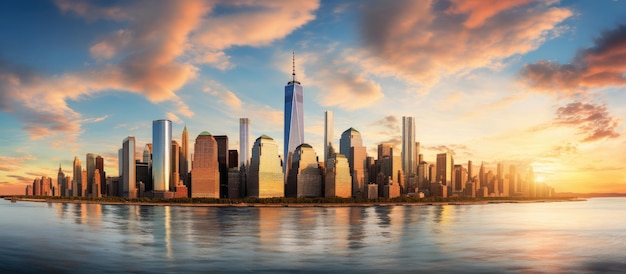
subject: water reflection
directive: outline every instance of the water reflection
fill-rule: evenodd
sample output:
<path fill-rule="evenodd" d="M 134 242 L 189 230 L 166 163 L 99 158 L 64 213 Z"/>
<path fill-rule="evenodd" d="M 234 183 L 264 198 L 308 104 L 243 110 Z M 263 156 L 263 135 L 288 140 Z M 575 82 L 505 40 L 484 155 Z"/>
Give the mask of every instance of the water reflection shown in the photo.
<path fill-rule="evenodd" d="M 626 198 L 613 207 L 610 199 L 583 203 L 522 204 L 458 206 L 404 206 L 312 208 L 226 208 L 76 204 L 0 203 L 0 218 L 13 221 L 0 223 L 0 244 L 5 248 L 0 251 L 0 273 L 15 273 L 23 265 L 32 266 L 31 272 L 67 272 L 79 269 L 86 272 L 258 272 L 291 272 L 299 270 L 326 272 L 384 272 L 395 270 L 402 272 L 428 271 L 459 272 L 561 272 L 623 269 L 626 258 L 622 251 L 626 249 L 626 225 L 622 220 L 626 219 Z"/>

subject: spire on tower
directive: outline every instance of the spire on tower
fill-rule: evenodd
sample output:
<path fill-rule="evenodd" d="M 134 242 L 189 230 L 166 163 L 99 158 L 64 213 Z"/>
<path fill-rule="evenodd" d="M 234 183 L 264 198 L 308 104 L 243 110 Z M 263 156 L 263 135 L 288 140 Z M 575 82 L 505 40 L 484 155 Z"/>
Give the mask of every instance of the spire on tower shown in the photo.
<path fill-rule="evenodd" d="M 288 85 L 291 85 L 296 83 L 300 85 L 301 84 L 300 82 L 296 80 L 295 65 L 295 50 L 292 50 L 292 79 L 289 83 L 288 81 Z"/>

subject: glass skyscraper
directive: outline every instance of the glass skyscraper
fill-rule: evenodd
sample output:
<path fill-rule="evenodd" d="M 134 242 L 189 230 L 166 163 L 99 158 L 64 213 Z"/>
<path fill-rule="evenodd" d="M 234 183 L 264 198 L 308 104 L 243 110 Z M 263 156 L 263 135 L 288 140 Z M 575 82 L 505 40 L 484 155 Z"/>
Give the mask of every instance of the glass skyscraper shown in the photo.
<path fill-rule="evenodd" d="M 293 153 L 298 146 L 304 143 L 303 106 L 303 89 L 300 82 L 296 80 L 295 73 L 295 60 L 293 69 L 292 78 L 285 87 L 285 98 L 284 121 L 284 151 L 283 158 L 284 156 L 283 172 L 286 173 L 291 159 L 290 154 Z"/>
<path fill-rule="evenodd" d="M 172 131 L 172 122 L 169 120 L 153 120 L 152 149 L 152 171 L 153 191 L 158 192 L 165 192 L 169 190 L 171 173 L 171 153 Z"/>

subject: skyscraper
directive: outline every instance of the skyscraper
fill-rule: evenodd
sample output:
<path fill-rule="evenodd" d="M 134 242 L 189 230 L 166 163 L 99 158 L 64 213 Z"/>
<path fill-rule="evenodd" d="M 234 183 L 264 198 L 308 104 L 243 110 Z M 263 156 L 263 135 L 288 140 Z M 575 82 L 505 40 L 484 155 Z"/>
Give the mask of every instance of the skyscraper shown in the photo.
<path fill-rule="evenodd" d="M 332 155 L 330 155 L 330 150 L 333 146 L 334 130 L 334 113 L 331 111 L 326 111 L 325 113 L 324 136 L 324 162 L 326 163 L 328 160 Z"/>
<path fill-rule="evenodd" d="M 278 148 L 275 141 L 269 136 L 263 135 L 257 138 L 252 149 L 247 182 L 248 191 L 248 196 L 259 198 L 284 197 L 285 181 L 278 153 Z"/>
<path fill-rule="evenodd" d="M 297 147 L 293 155 L 291 165 L 288 176 L 287 183 L 285 190 L 285 196 L 290 197 L 322 197 L 322 175 L 317 156 L 311 145 L 305 143 Z"/>
<path fill-rule="evenodd" d="M 96 191 L 92 190 L 92 186 L 94 182 L 94 174 L 96 167 L 96 155 L 92 153 L 87 153 L 86 155 L 86 159 L 85 166 L 86 164 L 87 178 L 83 180 L 86 181 L 87 186 L 86 189 L 87 193 L 90 194 Z"/>
<path fill-rule="evenodd" d="M 366 169 L 365 164 L 365 160 L 367 156 L 366 149 L 362 144 L 361 134 L 355 128 L 350 128 L 342 133 L 340 140 L 340 154 L 344 155 L 348 158 L 353 184 L 352 186 L 353 196 L 363 197 L 365 193 L 365 186 L 367 185 L 365 182 L 365 175 Z"/>
<path fill-rule="evenodd" d="M 106 193 L 106 185 L 105 183 L 106 173 L 104 170 L 104 160 L 102 156 L 98 155 L 96 158 L 96 169 L 100 170 L 99 171 L 100 177 L 100 188 L 99 190 L 101 195 Z"/>
<path fill-rule="evenodd" d="M 440 182 L 446 186 L 451 186 L 452 176 L 453 169 L 452 156 L 450 152 L 445 153 L 437 154 L 437 158 L 436 167 L 437 170 L 436 175 L 436 182 Z"/>
<path fill-rule="evenodd" d="M 350 148 L 354 146 L 362 146 L 362 140 L 360 132 L 353 128 L 348 129 L 342 133 L 340 140 L 340 153 L 344 155 L 349 159 L 351 154 L 350 153 Z"/>
<path fill-rule="evenodd" d="M 196 137 L 194 149 L 191 182 L 191 197 L 212 198 L 220 198 L 219 178 L 219 167 L 217 153 L 218 147 L 215 139 L 208 131 L 204 131 Z"/>
<path fill-rule="evenodd" d="M 153 139 L 152 146 L 153 149 L 152 154 L 152 172 L 153 192 L 166 192 L 169 190 L 171 173 L 171 158 L 172 122 L 169 120 L 154 120 L 153 122 L 152 141 Z"/>
<path fill-rule="evenodd" d="M 57 191 L 61 194 L 57 196 L 68 196 L 67 191 L 67 183 L 65 180 L 65 175 L 62 170 L 61 165 L 59 165 L 57 180 L 57 184 L 60 189 L 60 191 Z"/>
<path fill-rule="evenodd" d="M 229 151 L 228 142 L 228 136 L 224 135 L 218 135 L 214 137 L 217 144 L 217 157 L 219 166 L 220 178 L 220 198 L 228 198 L 228 168 L 229 170 L 228 161 L 229 163 L 228 156 L 228 149 Z"/>
<path fill-rule="evenodd" d="M 403 122 L 402 129 L 402 169 L 407 177 L 415 174 L 417 154 L 415 143 L 415 122 L 414 117 L 403 116 L 402 121 Z"/>
<path fill-rule="evenodd" d="M 292 79 L 285 87 L 284 130 L 284 152 L 283 156 L 285 163 L 291 163 L 291 155 L 300 144 L 304 143 L 303 103 L 303 89 L 300 82 L 296 80 L 295 67 L 295 54 L 294 52 Z M 289 164 L 285 164 L 283 167 L 285 178 L 288 173 L 288 168 Z"/>
<path fill-rule="evenodd" d="M 240 147 L 239 151 L 240 165 L 242 167 L 248 167 L 250 159 L 250 146 L 249 142 L 250 136 L 250 122 L 248 118 L 240 118 L 240 136 L 239 134 Z"/>
<path fill-rule="evenodd" d="M 129 136 L 124 139 L 122 149 L 122 181 L 123 189 L 122 196 L 129 198 L 136 198 L 136 172 L 135 149 L 135 139 L 133 136 Z"/>
<path fill-rule="evenodd" d="M 169 187 L 169 191 L 174 192 L 175 188 L 178 184 L 181 176 L 180 173 L 180 155 L 181 149 L 178 143 L 174 140 L 172 140 L 171 145 L 171 174 Z"/>
<path fill-rule="evenodd" d="M 189 158 L 188 143 L 189 139 L 186 125 L 185 124 L 182 134 L 181 138 L 180 159 L 180 165 L 179 170 L 181 177 L 185 183 L 186 185 L 189 171 L 189 167 L 188 156 Z"/>
<path fill-rule="evenodd" d="M 335 197 L 350 198 L 352 195 L 352 179 L 351 179 L 349 167 L 347 159 L 344 155 L 340 154 L 334 154 L 328 158 L 328 162 L 326 163 L 325 186 L 325 197 Z"/>
<path fill-rule="evenodd" d="M 73 162 L 73 181 L 71 186 L 70 189 L 72 192 L 71 196 L 80 196 L 80 191 L 79 191 L 82 184 L 82 169 L 81 164 L 77 156 L 75 156 L 75 158 Z"/>

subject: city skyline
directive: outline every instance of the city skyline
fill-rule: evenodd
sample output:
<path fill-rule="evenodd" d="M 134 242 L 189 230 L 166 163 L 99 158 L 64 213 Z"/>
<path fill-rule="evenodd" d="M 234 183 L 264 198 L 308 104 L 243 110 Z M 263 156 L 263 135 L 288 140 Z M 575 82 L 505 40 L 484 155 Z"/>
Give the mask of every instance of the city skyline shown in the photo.
<path fill-rule="evenodd" d="M 223 2 L 212 6 L 204 2 L 167 3 L 149 10 L 150 17 L 134 19 L 142 5 L 102 6 L 91 2 L 81 6 L 72 1 L 56 1 L 27 7 L 10 2 L 0 20 L 14 38 L 0 40 L 0 125 L 5 129 L 0 146 L 0 193 L 23 193 L 23 187 L 39 175 L 54 177 L 60 163 L 68 175 L 75 155 L 82 160 L 88 152 L 102 156 L 107 174 L 118 166 L 116 152 L 125 136 L 135 136 L 139 150 L 151 141 L 150 120 L 171 118 L 173 138 L 180 143 L 179 134 L 187 124 L 192 137 L 203 131 L 230 136 L 230 147 L 238 148 L 239 118 L 249 117 L 251 139 L 265 134 L 274 138 L 282 155 L 284 83 L 290 80 L 292 50 L 296 51 L 298 78 L 306 86 L 304 110 L 305 140 L 322 160 L 324 152 L 324 111 L 332 111 L 336 133 L 352 127 L 363 133 L 363 144 L 372 157 L 380 143 L 392 143 L 396 151 L 401 151 L 403 115 L 415 118 L 415 141 L 421 143 L 425 161 L 433 162 L 438 154 L 450 151 L 456 163 L 483 162 L 493 171 L 498 161 L 532 165 L 537 176 L 561 192 L 624 192 L 626 184 L 624 164 L 626 109 L 619 103 L 625 101 L 623 67 L 609 61 L 618 59 L 626 32 L 619 14 L 625 11 L 624 3 L 607 1 L 595 3 L 569 1 L 546 3 L 523 1 L 491 7 L 451 1 L 449 7 L 422 6 L 430 2 L 396 2 L 382 10 L 379 2 L 310 2 L 276 5 L 271 2 L 233 6 Z M 37 36 L 26 36 L 38 25 L 22 23 L 35 15 L 50 31 Z M 151 40 L 144 31 L 170 25 L 162 32 L 167 41 Z M 230 29 L 212 30 L 210 23 L 240 26 L 237 36 L 228 36 Z M 253 19 L 279 23 L 281 29 L 261 26 Z M 403 10 L 423 12 L 418 21 L 410 21 L 414 14 Z M 449 29 L 433 25 L 438 20 L 449 22 Z M 423 31 L 432 35 L 427 42 L 419 40 Z M 393 14 L 397 21 L 376 20 Z M 339 137 L 333 136 L 334 149 L 339 150 Z M 420 28 L 401 28 L 403 22 L 411 24 Z M 453 38 L 457 32 L 469 38 Z M 481 43 L 469 42 L 481 36 Z M 442 45 L 437 50 L 426 45 Z"/>

